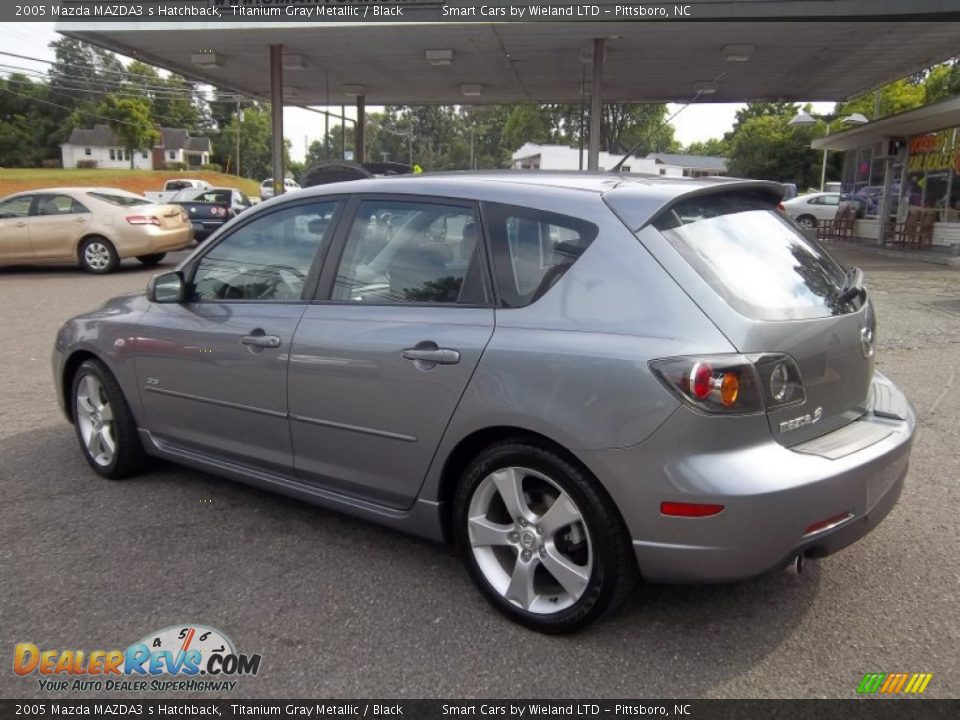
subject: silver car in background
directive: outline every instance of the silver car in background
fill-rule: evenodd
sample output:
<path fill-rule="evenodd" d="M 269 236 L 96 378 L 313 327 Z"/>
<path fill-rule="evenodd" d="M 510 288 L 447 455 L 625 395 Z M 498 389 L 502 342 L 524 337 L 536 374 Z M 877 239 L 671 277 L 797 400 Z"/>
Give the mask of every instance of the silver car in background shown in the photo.
<path fill-rule="evenodd" d="M 64 324 L 56 339 L 53 366 L 58 395 L 90 466 L 105 478 L 127 478 L 157 456 L 435 539 L 456 541 L 472 578 L 494 606 L 515 620 L 545 632 L 570 632 L 614 610 L 640 578 L 652 582 L 715 582 L 751 577 L 807 557 L 822 557 L 865 536 L 895 505 L 906 475 L 916 416 L 901 391 L 874 369 L 875 316 L 859 270 L 845 268 L 776 211 L 783 187 L 764 182 L 662 179 L 595 174 L 491 173 L 364 180 L 311 188 L 244 213 L 170 273 L 153 278 L 146 293 L 122 297 Z"/>

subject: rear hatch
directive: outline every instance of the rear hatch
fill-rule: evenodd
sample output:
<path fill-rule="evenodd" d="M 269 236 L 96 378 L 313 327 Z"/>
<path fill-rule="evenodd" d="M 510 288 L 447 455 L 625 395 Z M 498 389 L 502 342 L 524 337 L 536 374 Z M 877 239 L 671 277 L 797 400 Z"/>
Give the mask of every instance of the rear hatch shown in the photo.
<path fill-rule="evenodd" d="M 675 266 L 686 265 L 686 272 L 673 275 L 740 353 L 753 358 L 768 405 L 767 416 L 773 437 L 783 445 L 793 445 L 829 433 L 864 414 L 874 373 L 873 342 L 875 327 L 873 312 L 859 270 L 839 264 L 823 247 L 775 209 L 779 198 L 766 187 L 740 186 L 682 197 L 657 213 L 652 223 L 669 245 L 660 248 L 661 253 L 672 253 Z M 784 354 L 792 358 L 799 370 L 803 391 L 793 402 L 773 408 L 770 373 L 764 373 L 764 354 Z"/>

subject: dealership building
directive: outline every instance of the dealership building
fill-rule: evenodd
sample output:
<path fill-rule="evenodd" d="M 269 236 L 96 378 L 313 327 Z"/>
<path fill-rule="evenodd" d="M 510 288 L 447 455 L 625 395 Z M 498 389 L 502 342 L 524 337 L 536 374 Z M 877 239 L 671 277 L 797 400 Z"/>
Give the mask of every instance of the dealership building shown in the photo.
<path fill-rule="evenodd" d="M 821 150 L 842 152 L 844 156 L 842 186 L 844 192 L 871 199 L 866 205 L 866 217 L 856 223 L 855 233 L 858 237 L 875 240 L 885 245 L 896 241 L 896 227 L 904 223 L 911 212 L 927 217 L 931 230 L 930 244 L 934 250 L 960 256 L 960 96 L 948 100 L 879 119 L 838 134 L 832 134 L 814 141 L 811 147 Z M 879 222 L 882 217 L 889 218 L 887 223 Z"/>

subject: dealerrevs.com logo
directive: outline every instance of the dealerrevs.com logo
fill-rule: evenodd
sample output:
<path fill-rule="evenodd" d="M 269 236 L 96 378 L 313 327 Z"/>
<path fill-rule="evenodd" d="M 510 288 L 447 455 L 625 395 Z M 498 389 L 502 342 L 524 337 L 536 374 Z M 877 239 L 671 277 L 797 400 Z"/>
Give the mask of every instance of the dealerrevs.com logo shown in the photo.
<path fill-rule="evenodd" d="M 258 675 L 262 655 L 238 653 L 230 639 L 217 630 L 201 625 L 184 625 L 169 627 L 147 636 L 123 650 L 42 650 L 34 643 L 20 643 L 15 646 L 13 668 L 16 674 L 23 677 L 36 676 L 40 689 L 53 692 L 98 691 L 138 692 L 143 691 L 231 691 L 238 685 L 237 677 Z"/>

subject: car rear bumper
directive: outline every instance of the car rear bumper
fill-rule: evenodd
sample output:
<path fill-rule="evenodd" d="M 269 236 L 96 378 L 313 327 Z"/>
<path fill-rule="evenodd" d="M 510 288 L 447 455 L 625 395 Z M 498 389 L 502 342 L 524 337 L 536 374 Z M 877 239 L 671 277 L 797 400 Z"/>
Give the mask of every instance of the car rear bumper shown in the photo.
<path fill-rule="evenodd" d="M 662 582 L 717 582 L 744 579 L 780 567 L 798 554 L 819 558 L 852 544 L 872 530 L 894 507 L 904 484 L 916 421 L 914 412 L 898 388 L 877 373 L 870 408 L 858 421 L 812 441 L 789 448 L 777 444 L 764 427 L 765 440 L 751 446 L 726 451 L 721 437 L 703 453 L 683 453 L 684 439 L 697 438 L 697 448 L 705 438 L 724 434 L 720 425 L 712 435 L 703 425 L 715 421 L 680 409 L 658 432 L 639 447 L 585 454 L 586 463 L 594 468 L 620 508 L 629 529 L 641 574 L 648 580 Z M 668 517 L 659 513 L 662 501 L 724 505 L 720 514 L 701 518 Z M 830 526 L 814 531 L 811 527 L 831 519 Z"/>
<path fill-rule="evenodd" d="M 164 229 L 150 227 L 142 234 L 136 236 L 129 234 L 116 243 L 117 250 L 121 258 L 126 258 L 164 252 L 170 252 L 191 247 L 193 240 L 193 233 L 191 225 L 187 224 L 176 228 Z"/>

